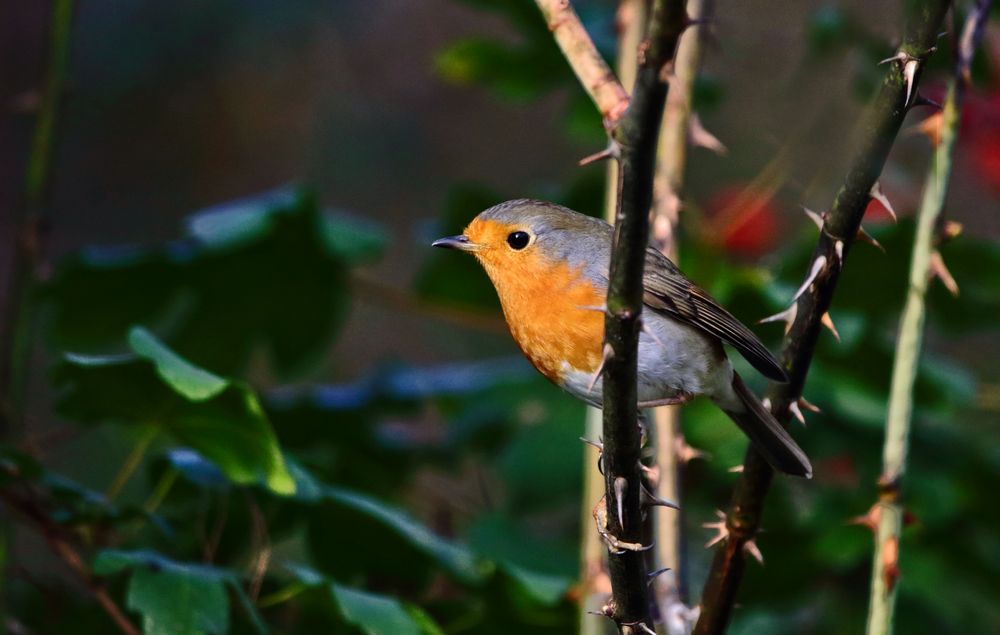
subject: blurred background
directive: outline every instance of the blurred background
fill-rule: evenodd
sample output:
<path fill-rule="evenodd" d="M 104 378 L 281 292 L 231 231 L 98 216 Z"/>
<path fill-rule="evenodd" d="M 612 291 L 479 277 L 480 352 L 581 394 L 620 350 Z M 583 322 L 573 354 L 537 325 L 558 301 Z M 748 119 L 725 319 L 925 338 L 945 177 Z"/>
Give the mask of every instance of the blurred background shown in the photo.
<path fill-rule="evenodd" d="M 45 523 L 15 523 L 18 499 L 5 498 L 3 609 L 11 633 L 108 632 L 115 626 L 74 572 L 52 553 L 52 531 L 76 546 L 93 572 L 107 575 L 109 593 L 146 632 L 552 633 L 577 629 L 579 551 L 583 462 L 583 407 L 534 374 L 506 334 L 492 288 L 471 258 L 428 248 L 434 237 L 457 233 L 479 210 L 512 197 L 544 197 L 596 216 L 603 211 L 605 168 L 575 164 L 606 143 L 600 117 L 574 79 L 531 0 L 140 1 L 80 0 L 72 7 L 69 56 L 42 206 L 45 222 L 41 288 L 29 295 L 28 352 L 13 369 L 24 416 L 5 432 L 3 489 L 44 501 Z M 883 76 L 877 62 L 893 54 L 904 23 L 898 2 L 764 2 L 719 3 L 693 97 L 701 121 L 729 150 L 723 155 L 697 147 L 690 152 L 679 237 L 681 267 L 748 325 L 787 306 L 805 271 L 817 231 L 799 207 L 828 208 L 852 153 L 856 121 Z M 905 498 L 915 521 L 903 537 L 899 632 L 984 633 L 1000 629 L 1000 516 L 990 487 L 1000 473 L 1000 329 L 1000 29 L 992 22 L 975 63 L 945 214 L 964 230 L 941 250 L 961 293 L 932 284 L 927 342 L 917 386 L 913 444 Z M 764 568 L 750 564 L 732 633 L 839 633 L 860 631 L 867 607 L 872 538 L 852 521 L 875 501 L 895 331 L 904 295 L 915 213 L 932 152 L 931 108 L 912 111 L 880 181 L 900 220 L 873 203 L 865 223 L 886 253 L 860 243 L 851 254 L 831 312 L 840 339 L 824 334 L 804 394 L 822 410 L 793 432 L 817 466 L 812 482 L 778 479 L 764 519 Z M 5 3 L 0 9 L 0 290 L 7 299 L 26 172 L 50 54 L 51 3 Z M 722 414 L 700 401 L 683 410 L 687 441 L 709 454 L 683 468 L 687 577 L 695 601 L 711 555 L 705 523 L 726 503 L 746 441 Z M 613 57 L 616 39 L 614 1 L 574 2 L 600 49 Z M 924 76 L 922 93 L 940 102 L 950 64 L 953 28 Z M 208 599 L 179 631 L 169 626 L 180 587 Z M 754 329 L 776 351 L 782 326 L 768 323 Z M 216 384 L 186 363 L 233 381 Z"/>

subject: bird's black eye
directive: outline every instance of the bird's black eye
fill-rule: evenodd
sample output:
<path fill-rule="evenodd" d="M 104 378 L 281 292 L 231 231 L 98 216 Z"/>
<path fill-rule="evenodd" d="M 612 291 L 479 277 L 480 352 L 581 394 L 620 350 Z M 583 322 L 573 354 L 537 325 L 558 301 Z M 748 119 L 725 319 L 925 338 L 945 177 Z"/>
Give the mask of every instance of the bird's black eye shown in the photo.
<path fill-rule="evenodd" d="M 507 238 L 507 242 L 512 249 L 517 250 L 523 249 L 530 243 L 530 236 L 527 232 L 521 231 L 516 231 L 509 234 Z"/>

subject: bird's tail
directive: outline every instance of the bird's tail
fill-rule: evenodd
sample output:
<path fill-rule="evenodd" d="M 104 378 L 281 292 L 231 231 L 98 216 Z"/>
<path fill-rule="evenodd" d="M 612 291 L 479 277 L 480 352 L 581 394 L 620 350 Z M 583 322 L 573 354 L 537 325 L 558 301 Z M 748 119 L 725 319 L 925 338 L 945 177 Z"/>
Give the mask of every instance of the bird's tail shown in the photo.
<path fill-rule="evenodd" d="M 738 374 L 734 370 L 732 382 L 733 391 L 738 398 L 742 407 L 724 407 L 723 409 L 747 436 L 754 446 L 774 469 L 787 474 L 808 478 L 812 477 L 812 467 L 808 458 L 803 451 L 756 396 L 747 388 Z"/>

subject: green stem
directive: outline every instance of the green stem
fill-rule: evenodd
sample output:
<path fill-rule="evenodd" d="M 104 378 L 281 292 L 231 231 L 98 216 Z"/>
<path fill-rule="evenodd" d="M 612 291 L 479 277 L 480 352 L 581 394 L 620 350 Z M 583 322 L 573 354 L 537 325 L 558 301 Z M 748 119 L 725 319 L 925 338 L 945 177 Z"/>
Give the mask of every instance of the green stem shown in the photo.
<path fill-rule="evenodd" d="M 152 443 L 160 432 L 156 426 L 148 426 L 141 434 L 106 491 L 106 496 L 110 501 L 117 497 L 141 463 Z"/>
<path fill-rule="evenodd" d="M 800 398 L 822 325 L 822 317 L 829 309 L 840 274 L 860 226 L 874 186 L 883 168 L 892 145 L 913 99 L 908 100 L 904 64 L 893 62 L 887 72 L 878 95 L 867 111 L 861 127 L 861 141 L 826 219 L 811 260 L 810 270 L 817 266 L 815 277 L 797 302 L 796 318 L 785 338 L 782 361 L 789 377 L 788 384 L 772 384 L 768 394 L 776 417 L 786 425 L 789 418 L 789 405 Z M 745 546 L 756 537 L 766 496 L 774 473 L 755 450 L 750 448 L 746 454 L 743 471 L 736 485 L 727 516 L 728 538 L 716 552 L 702 593 L 702 612 L 694 630 L 695 635 L 723 634 L 730 619 L 745 566 Z M 946 0 L 925 0 L 915 4 L 910 14 L 900 54 L 915 64 L 910 95 L 915 94 L 924 61 L 932 50 L 950 3 Z"/>
<path fill-rule="evenodd" d="M 261 597 L 257 603 L 257 608 L 268 608 L 283 603 L 292 599 L 312 587 L 308 585 L 300 582 L 295 582 L 272 593 Z"/>
<path fill-rule="evenodd" d="M 892 632 L 901 535 L 904 511 L 900 498 L 903 477 L 906 471 L 913 406 L 913 392 L 922 345 L 926 307 L 926 292 L 930 277 L 931 258 L 935 248 L 935 230 L 939 222 L 953 166 L 954 153 L 966 85 L 962 78 L 966 76 L 991 4 L 990 0 L 982 0 L 968 18 L 961 46 L 969 48 L 960 52 L 955 76 L 950 80 L 942 114 L 940 139 L 931 164 L 917 219 L 917 226 L 909 275 L 909 288 L 900 320 L 887 413 L 882 475 L 879 480 L 880 493 L 877 508 L 876 546 L 873 565 L 867 635 L 886 635 Z"/>
<path fill-rule="evenodd" d="M 152 514 L 156 511 L 163 502 L 177 480 L 179 473 L 177 470 L 171 467 L 166 469 L 158 481 L 148 499 L 143 503 L 142 507 L 145 513 Z"/>

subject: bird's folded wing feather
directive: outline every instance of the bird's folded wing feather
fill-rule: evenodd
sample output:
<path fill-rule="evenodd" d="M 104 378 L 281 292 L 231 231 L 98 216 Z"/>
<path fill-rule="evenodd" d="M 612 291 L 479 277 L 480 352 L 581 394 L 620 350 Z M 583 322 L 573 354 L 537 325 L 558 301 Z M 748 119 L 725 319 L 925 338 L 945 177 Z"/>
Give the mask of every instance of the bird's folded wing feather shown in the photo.
<path fill-rule="evenodd" d="M 705 292 L 683 276 L 674 264 L 657 250 L 650 248 L 647 252 L 644 277 L 644 304 L 653 310 L 662 312 L 678 320 L 700 329 L 732 345 L 756 369 L 768 378 L 778 381 L 787 381 L 787 375 L 771 353 L 750 330 L 719 305 Z"/>

